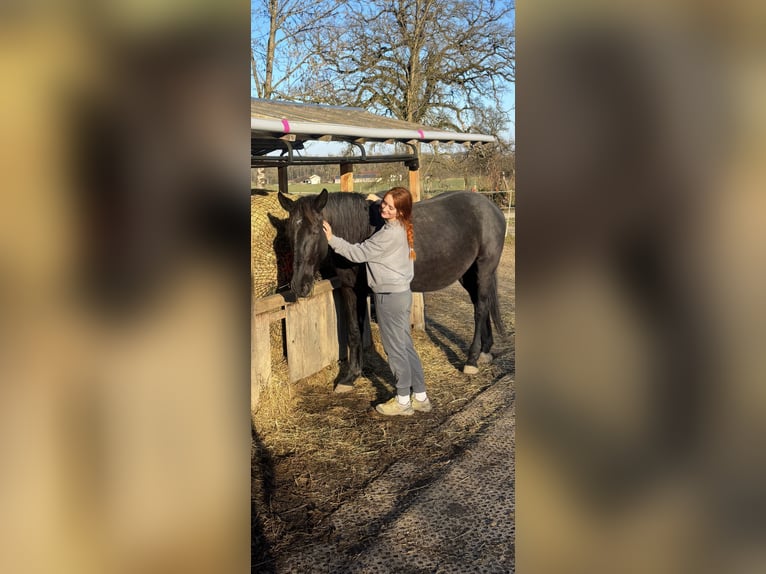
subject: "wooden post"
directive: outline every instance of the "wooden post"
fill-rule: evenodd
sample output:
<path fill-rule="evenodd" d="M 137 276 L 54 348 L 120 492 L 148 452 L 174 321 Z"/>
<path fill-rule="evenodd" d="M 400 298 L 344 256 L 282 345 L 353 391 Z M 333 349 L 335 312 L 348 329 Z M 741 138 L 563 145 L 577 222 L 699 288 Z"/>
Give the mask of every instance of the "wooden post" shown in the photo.
<path fill-rule="evenodd" d="M 340 182 L 340 191 L 345 192 L 352 192 L 354 189 L 353 164 L 347 163 L 341 163 L 340 166 L 341 181 Z"/>
<path fill-rule="evenodd" d="M 418 166 L 413 169 L 410 166 L 409 173 L 409 186 L 410 192 L 412 196 L 413 202 L 420 201 L 421 197 L 421 193 L 420 176 Z"/>
<path fill-rule="evenodd" d="M 422 293 L 413 293 L 410 322 L 412 327 L 416 330 L 425 331 L 424 302 Z M 421 198 L 421 190 L 419 168 L 419 159 L 408 165 L 409 169 L 409 187 L 413 202 L 418 202 Z M 419 155 L 419 144 L 415 144 Z"/>
<path fill-rule="evenodd" d="M 420 331 L 425 331 L 424 304 L 423 293 L 417 292 L 412 293 L 413 298 L 412 302 L 410 322 L 413 329 Z"/>
<path fill-rule="evenodd" d="M 268 314 L 257 314 L 251 312 L 252 317 L 251 352 L 251 412 L 258 411 L 260 391 L 269 383 L 271 375 L 271 367 L 269 319 Z"/>
<path fill-rule="evenodd" d="M 277 168 L 278 170 L 278 187 L 280 192 L 284 193 L 288 193 L 288 170 L 287 166 L 281 166 Z"/>

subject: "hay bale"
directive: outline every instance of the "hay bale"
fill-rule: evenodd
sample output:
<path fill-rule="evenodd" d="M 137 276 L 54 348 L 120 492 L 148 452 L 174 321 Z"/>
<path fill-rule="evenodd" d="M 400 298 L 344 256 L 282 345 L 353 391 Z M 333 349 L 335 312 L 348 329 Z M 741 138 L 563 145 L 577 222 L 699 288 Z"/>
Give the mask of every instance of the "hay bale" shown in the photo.
<path fill-rule="evenodd" d="M 288 215 L 278 202 L 278 192 L 263 190 L 251 190 L 251 272 L 253 295 L 254 300 L 275 294 L 279 288 L 286 285 L 291 275 L 292 262 L 289 244 L 285 231 L 285 222 Z M 257 412 L 259 405 L 259 396 L 262 390 L 268 391 L 269 386 L 287 382 L 287 371 L 283 345 L 284 330 L 282 321 L 274 321 L 269 326 L 270 350 L 272 365 L 272 372 L 269 379 L 253 386 L 253 405 Z M 266 386 L 261 390 L 261 384 Z"/>
<path fill-rule="evenodd" d="M 276 293 L 278 288 L 283 286 L 288 282 L 291 272 L 291 259 L 289 243 L 285 234 L 284 223 L 288 215 L 278 202 L 277 192 L 265 190 L 251 190 L 251 272 L 253 288 L 253 297 L 257 299 Z"/>

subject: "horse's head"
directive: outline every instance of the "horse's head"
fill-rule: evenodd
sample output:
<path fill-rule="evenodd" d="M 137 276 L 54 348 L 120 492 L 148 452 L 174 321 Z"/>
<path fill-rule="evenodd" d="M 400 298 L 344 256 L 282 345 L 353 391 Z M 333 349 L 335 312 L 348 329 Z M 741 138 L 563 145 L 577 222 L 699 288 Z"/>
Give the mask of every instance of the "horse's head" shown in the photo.
<path fill-rule="evenodd" d="M 319 195 L 303 197 L 297 200 L 292 200 L 279 192 L 278 198 L 281 205 L 290 214 L 287 223 L 287 232 L 293 254 L 293 272 L 290 285 L 293 292 L 299 297 L 306 297 L 312 292 L 315 274 L 328 252 L 328 244 L 322 228 L 323 217 L 322 212 L 327 202 L 328 193 L 325 188 Z"/>

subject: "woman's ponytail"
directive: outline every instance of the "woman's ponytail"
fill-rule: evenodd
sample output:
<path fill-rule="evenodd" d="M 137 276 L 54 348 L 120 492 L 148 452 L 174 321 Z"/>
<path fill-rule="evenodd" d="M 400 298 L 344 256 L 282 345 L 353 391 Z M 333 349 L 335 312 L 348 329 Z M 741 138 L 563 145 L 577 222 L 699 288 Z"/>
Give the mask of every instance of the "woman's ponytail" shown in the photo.
<path fill-rule="evenodd" d="M 404 223 L 407 235 L 407 239 L 410 250 L 409 256 L 411 260 L 416 260 L 416 253 L 414 247 L 414 233 L 412 224 L 409 220 Z"/>
<path fill-rule="evenodd" d="M 401 222 L 405 229 L 409 248 L 409 257 L 412 261 L 416 259 L 416 253 L 414 247 L 414 232 L 411 219 L 412 209 L 412 197 L 410 193 L 406 188 L 400 187 L 394 187 L 388 191 L 386 195 L 390 195 L 397 211 L 397 220 Z"/>

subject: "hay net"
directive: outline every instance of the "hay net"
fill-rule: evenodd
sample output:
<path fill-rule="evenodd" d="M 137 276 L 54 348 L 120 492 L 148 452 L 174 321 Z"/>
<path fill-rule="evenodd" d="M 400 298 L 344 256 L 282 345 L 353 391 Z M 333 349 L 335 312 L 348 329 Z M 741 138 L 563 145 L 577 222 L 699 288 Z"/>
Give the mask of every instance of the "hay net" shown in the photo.
<path fill-rule="evenodd" d="M 291 275 L 291 252 L 284 226 L 288 214 L 278 202 L 278 192 L 253 188 L 251 192 L 251 273 L 253 288 L 253 299 L 258 299 L 276 293 L 279 288 L 286 285 Z"/>

